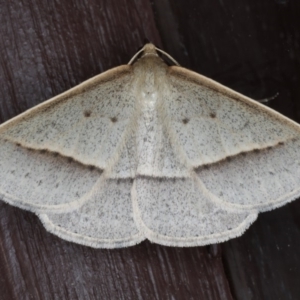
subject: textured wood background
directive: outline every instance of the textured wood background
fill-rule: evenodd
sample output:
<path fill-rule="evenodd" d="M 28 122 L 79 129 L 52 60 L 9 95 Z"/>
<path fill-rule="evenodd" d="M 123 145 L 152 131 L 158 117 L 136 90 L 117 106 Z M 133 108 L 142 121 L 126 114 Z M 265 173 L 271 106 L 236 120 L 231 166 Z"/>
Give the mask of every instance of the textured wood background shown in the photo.
<path fill-rule="evenodd" d="M 45 100 L 60 93 L 105 70 L 127 62 L 138 49 L 148 39 L 169 53 L 184 66 L 216 80 L 252 98 L 260 99 L 281 93 L 269 106 L 300 122 L 300 2 L 295 0 L 175 0 L 80 0 L 60 1 L 0 0 L 0 122 L 4 121 Z M 165 247 L 145 242 L 130 248 L 114 250 L 98 250 L 67 242 L 47 233 L 35 215 L 0 202 L 0 298 L 5 300 L 18 299 L 232 299 L 300 299 L 300 200 L 278 209 L 260 215 L 258 219 L 242 237 L 220 244 L 206 247 L 178 248 Z"/>

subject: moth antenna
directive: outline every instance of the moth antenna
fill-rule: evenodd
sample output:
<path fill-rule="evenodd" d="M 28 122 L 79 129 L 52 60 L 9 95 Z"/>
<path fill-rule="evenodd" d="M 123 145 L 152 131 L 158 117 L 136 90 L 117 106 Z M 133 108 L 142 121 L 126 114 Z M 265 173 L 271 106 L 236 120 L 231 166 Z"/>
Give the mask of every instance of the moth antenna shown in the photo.
<path fill-rule="evenodd" d="M 179 66 L 181 65 L 170 55 L 164 51 L 160 49 L 155 46 L 154 45 L 155 50 L 160 53 L 166 57 L 176 65 Z M 131 59 L 128 64 L 130 65 L 134 64 L 133 63 L 140 54 L 145 51 L 145 48 L 150 44 L 146 44 L 143 48 L 136 53 Z"/>
<path fill-rule="evenodd" d="M 128 63 L 128 65 L 132 65 L 133 63 L 139 55 L 141 53 L 144 51 L 144 47 L 136 53 L 131 59 Z"/>
<path fill-rule="evenodd" d="M 179 66 L 181 65 L 170 55 L 164 51 L 156 47 L 155 48 L 156 50 L 165 56 L 176 65 Z"/>

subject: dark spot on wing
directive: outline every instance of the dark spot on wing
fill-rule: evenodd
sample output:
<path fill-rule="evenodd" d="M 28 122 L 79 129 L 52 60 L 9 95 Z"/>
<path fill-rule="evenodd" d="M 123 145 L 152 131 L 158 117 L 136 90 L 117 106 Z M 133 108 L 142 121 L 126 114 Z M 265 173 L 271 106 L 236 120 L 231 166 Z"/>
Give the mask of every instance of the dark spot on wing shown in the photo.
<path fill-rule="evenodd" d="M 210 113 L 210 117 L 212 118 L 216 118 L 216 114 L 214 113 Z"/>
<path fill-rule="evenodd" d="M 187 124 L 189 121 L 190 120 L 186 118 L 182 120 L 183 124 Z"/>
<path fill-rule="evenodd" d="M 67 160 L 68 163 L 70 163 L 74 162 L 74 159 L 70 157 L 68 157 Z"/>
<path fill-rule="evenodd" d="M 110 122 L 116 123 L 118 119 L 116 118 L 118 117 L 113 117 L 109 119 L 112 121 Z"/>
<path fill-rule="evenodd" d="M 90 117 L 91 115 L 91 111 L 90 110 L 86 110 L 85 112 L 84 110 L 84 116 L 86 117 Z"/>

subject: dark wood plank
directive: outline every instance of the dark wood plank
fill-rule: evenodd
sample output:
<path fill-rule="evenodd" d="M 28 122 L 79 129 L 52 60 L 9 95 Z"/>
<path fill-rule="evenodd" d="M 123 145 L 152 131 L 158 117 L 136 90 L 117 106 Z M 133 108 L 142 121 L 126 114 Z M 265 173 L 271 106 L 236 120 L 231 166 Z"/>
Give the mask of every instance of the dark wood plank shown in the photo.
<path fill-rule="evenodd" d="M 223 266 L 220 246 L 200 247 L 185 249 L 164 247 L 147 242 L 126 249 L 110 250 L 98 250 L 66 242 L 47 232 L 33 214 L 0 202 L 0 298 L 5 300 L 18 299 L 210 299 L 232 299 Z M 156 28 L 149 0 L 73 1 L 1 1 L 0 3 L 0 76 L 1 80 L 0 95 L 0 119 L 4 121 L 29 108 L 107 69 L 127 62 L 146 38 L 161 46 L 160 35 Z"/>
<path fill-rule="evenodd" d="M 300 295 L 299 278 L 299 258 L 300 244 L 299 235 L 300 205 L 299 200 L 296 202 L 276 210 L 262 214 L 258 219 L 242 237 L 228 242 L 223 245 L 224 255 L 226 259 L 226 264 L 230 279 L 232 291 L 236 299 L 275 299 L 294 300 Z"/>

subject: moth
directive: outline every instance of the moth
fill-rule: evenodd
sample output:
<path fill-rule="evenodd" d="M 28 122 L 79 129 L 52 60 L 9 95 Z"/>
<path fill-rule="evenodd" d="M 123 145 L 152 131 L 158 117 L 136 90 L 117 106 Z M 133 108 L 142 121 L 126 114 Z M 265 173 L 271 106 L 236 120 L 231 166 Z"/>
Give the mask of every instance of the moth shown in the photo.
<path fill-rule="evenodd" d="M 300 193 L 300 126 L 277 112 L 214 81 L 177 65 L 168 66 L 159 54 L 171 57 L 151 44 L 146 44 L 129 63 L 107 71 L 23 113 L 0 126 L 0 199 L 10 204 L 35 213 L 48 231 L 66 240 L 97 248 L 116 248 L 134 245 L 146 239 L 166 246 L 198 246 L 221 242 L 241 235 L 257 217 L 258 213 L 276 208 L 299 197 Z"/>

